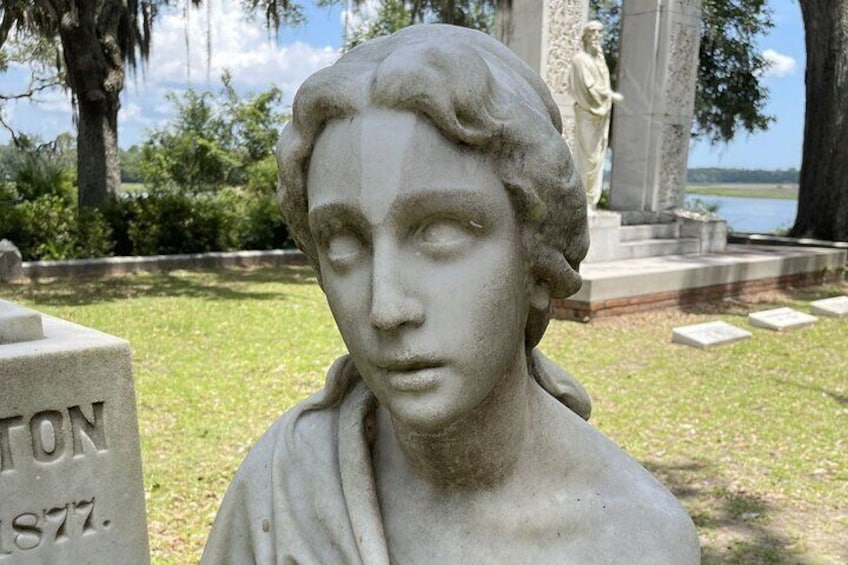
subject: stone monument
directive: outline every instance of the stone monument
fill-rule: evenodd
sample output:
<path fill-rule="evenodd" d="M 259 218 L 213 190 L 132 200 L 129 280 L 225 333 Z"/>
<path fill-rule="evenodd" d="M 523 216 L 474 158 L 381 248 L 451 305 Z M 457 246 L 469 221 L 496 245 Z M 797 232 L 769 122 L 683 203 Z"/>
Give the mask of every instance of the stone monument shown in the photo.
<path fill-rule="evenodd" d="M 0 242 L 0 282 L 14 282 L 19 280 L 23 277 L 22 266 L 22 257 L 20 251 L 13 243 L 3 238 Z"/>
<path fill-rule="evenodd" d="M 38 313 L 0 299 L 0 565 L 56 564 L 135 565 L 149 563 L 140 452 L 129 348 L 124 340 Z"/>
<path fill-rule="evenodd" d="M 588 0 L 514 0 L 500 4 L 495 29 L 497 37 L 517 54 L 535 71 L 541 75 L 550 89 L 562 117 L 564 135 L 571 148 L 575 139 L 574 102 L 569 86 L 569 78 L 572 60 L 579 49 L 582 28 L 588 19 Z"/>
<path fill-rule="evenodd" d="M 575 133 L 572 148 L 576 166 L 581 175 L 590 213 L 594 213 L 601 196 L 603 181 L 603 171 L 606 158 L 610 120 L 613 103 L 622 102 L 622 96 L 611 89 L 609 72 L 605 59 L 601 43 L 604 28 L 599 21 L 592 20 L 585 25 L 582 32 L 582 47 L 572 60 L 570 79 L 570 87 L 574 100 Z"/>
<path fill-rule="evenodd" d="M 480 32 L 449 26 L 414 26 L 359 46 L 308 79 L 295 96 L 292 117 L 278 145 L 281 205 L 292 235 L 313 266 L 349 352 L 330 367 L 324 389 L 283 415 L 260 439 L 241 466 L 223 500 L 201 561 L 205 564 L 288 563 L 611 563 L 692 564 L 700 562 L 695 526 L 675 498 L 644 469 L 587 422 L 591 405 L 581 385 L 536 348 L 549 321 L 551 298 L 569 296 L 580 287 L 579 265 L 588 248 L 585 198 L 561 132 L 559 112 L 543 80 L 502 44 Z"/>
<path fill-rule="evenodd" d="M 683 206 L 689 144 L 697 75 L 701 16 L 701 0 L 628 0 L 623 3 L 617 89 L 624 97 L 624 101 L 617 106 L 612 131 L 612 158 L 610 208 L 618 211 L 656 214 Z"/>

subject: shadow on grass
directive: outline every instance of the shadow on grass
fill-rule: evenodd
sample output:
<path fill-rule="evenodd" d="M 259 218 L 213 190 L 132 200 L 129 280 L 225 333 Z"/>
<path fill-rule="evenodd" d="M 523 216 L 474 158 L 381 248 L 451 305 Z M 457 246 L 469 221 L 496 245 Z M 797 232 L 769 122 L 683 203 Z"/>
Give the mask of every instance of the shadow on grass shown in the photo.
<path fill-rule="evenodd" d="M 782 385 L 786 385 L 801 389 L 819 393 L 832 400 L 841 406 L 848 405 L 848 396 L 842 394 L 836 393 L 822 387 L 810 384 L 800 383 L 785 379 L 776 378 L 771 381 Z"/>
<path fill-rule="evenodd" d="M 738 564 L 778 564 L 791 563 L 803 565 L 809 562 L 796 555 L 792 548 L 794 541 L 770 524 L 776 519 L 777 508 L 761 496 L 735 489 L 729 480 L 719 475 L 712 465 L 699 462 L 671 463 L 644 460 L 642 464 L 665 484 L 686 508 L 698 529 L 702 547 L 702 565 L 733 563 Z"/>
<path fill-rule="evenodd" d="M 303 285 L 316 283 L 316 277 L 309 267 L 292 266 L 249 269 L 223 269 L 119 276 L 100 278 L 72 279 L 56 279 L 45 282 L 35 282 L 19 285 L 0 285 L 0 295 L 10 299 L 23 298 L 31 301 L 36 305 L 65 306 L 76 306 L 142 297 L 184 297 L 217 300 L 278 300 L 285 297 L 282 292 L 255 290 L 258 284 L 275 283 Z"/>

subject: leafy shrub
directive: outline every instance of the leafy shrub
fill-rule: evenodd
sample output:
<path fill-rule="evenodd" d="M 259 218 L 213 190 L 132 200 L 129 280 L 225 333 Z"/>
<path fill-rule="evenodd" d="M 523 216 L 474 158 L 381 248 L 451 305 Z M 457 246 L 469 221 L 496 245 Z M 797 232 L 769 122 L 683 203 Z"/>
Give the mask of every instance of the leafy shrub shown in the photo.
<path fill-rule="evenodd" d="M 277 165 L 273 155 L 269 155 L 264 158 L 249 165 L 246 174 L 247 176 L 246 187 L 248 191 L 272 195 L 276 193 L 277 183 Z"/>
<path fill-rule="evenodd" d="M 228 201 L 233 203 L 233 209 L 237 215 L 234 223 L 236 232 L 234 235 L 240 249 L 266 250 L 290 246 L 288 231 L 278 207 L 275 193 L 266 191 L 236 190 L 232 189 L 228 191 L 222 191 L 219 195 L 223 205 Z"/>
<path fill-rule="evenodd" d="M 13 174 L 12 178 L 17 192 L 23 200 L 32 201 L 47 195 L 54 195 L 70 203 L 75 199 L 76 189 L 76 171 L 63 168 L 58 164 L 45 159 L 33 158 L 27 158 L 21 160 Z"/>
<path fill-rule="evenodd" d="M 38 145 L 23 137 L 3 169 L 11 181 L 0 184 L 0 237 L 14 241 L 26 260 L 87 258 L 108 255 L 148 255 L 277 248 L 288 243 L 288 233 L 275 203 L 276 167 L 270 149 L 280 115 L 271 109 L 281 96 L 277 88 L 244 102 L 238 100 L 230 84 L 226 82 L 226 119 L 207 102 L 207 95 L 186 95 L 177 135 L 160 132 L 140 150 L 133 151 L 156 179 L 151 193 L 123 194 L 99 210 L 77 209 L 75 172 L 57 150 L 58 142 Z M 243 187 L 232 186 L 236 175 Z M 240 175 L 231 174 L 236 164 Z M 143 161 L 145 150 L 151 158 Z M 196 134 L 205 132 L 209 139 Z"/>
<path fill-rule="evenodd" d="M 261 194 L 226 186 L 216 193 L 189 195 L 172 191 L 162 191 L 146 195 L 126 195 L 107 208 L 106 215 L 112 229 L 116 253 L 127 255 L 173 254 L 246 249 L 272 249 L 284 246 L 288 239 L 288 232 L 276 205 L 274 194 Z"/>
<path fill-rule="evenodd" d="M 111 228 L 104 214 L 99 210 L 83 208 L 77 211 L 77 242 L 73 254 L 75 258 L 93 258 L 113 255 L 114 245 Z"/>
<path fill-rule="evenodd" d="M 273 85 L 269 90 L 241 99 L 226 72 L 222 77 L 223 88 L 219 96 L 190 89 L 179 95 L 170 92 L 167 97 L 177 113 L 166 126 L 152 131 L 143 145 L 139 157 L 139 167 L 145 181 L 157 190 L 167 189 L 193 193 L 214 192 L 226 186 L 247 185 L 251 188 L 274 185 L 273 148 L 286 115 L 278 109 L 283 92 Z"/>
<path fill-rule="evenodd" d="M 144 255 L 190 253 L 229 250 L 235 248 L 235 244 L 229 236 L 230 231 L 228 210 L 214 204 L 214 197 L 207 195 L 198 195 L 192 196 L 175 192 L 165 191 L 148 195 L 124 199 L 122 204 L 132 208 L 126 215 L 129 219 L 127 227 L 127 234 L 133 255 Z"/>
<path fill-rule="evenodd" d="M 8 239 L 15 243 L 25 260 L 52 259 L 56 260 L 87 257 L 98 257 L 110 254 L 112 250 L 111 230 L 103 214 L 95 210 L 78 210 L 75 198 L 76 172 L 72 169 L 66 168 L 50 154 L 45 154 L 43 147 L 33 147 L 23 145 L 11 171 L 12 182 L 4 184 L 0 190 L 0 238 Z"/>
<path fill-rule="evenodd" d="M 32 200 L 22 200 L 14 209 L 12 230 L 1 234 L 2 238 L 10 239 L 18 246 L 25 260 L 57 260 L 105 256 L 111 254 L 113 243 L 111 239 L 111 229 L 102 214 L 96 210 L 78 210 L 74 202 L 56 194 L 45 194 Z"/>

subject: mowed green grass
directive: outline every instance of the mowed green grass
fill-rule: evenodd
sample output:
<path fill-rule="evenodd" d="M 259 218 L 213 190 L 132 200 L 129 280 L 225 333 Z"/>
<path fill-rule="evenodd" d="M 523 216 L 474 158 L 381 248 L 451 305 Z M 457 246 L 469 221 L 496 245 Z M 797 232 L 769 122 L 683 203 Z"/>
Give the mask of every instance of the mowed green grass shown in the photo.
<path fill-rule="evenodd" d="M 798 186 L 794 184 L 756 183 L 728 183 L 718 184 L 695 183 L 686 185 L 685 191 L 689 194 L 712 196 L 718 196 L 752 198 L 763 198 L 796 200 L 798 196 Z"/>
<path fill-rule="evenodd" d="M 706 563 L 843 563 L 848 559 L 848 320 L 822 319 L 815 325 L 783 334 L 754 329 L 754 339 L 706 351 L 670 344 L 672 327 L 720 318 L 745 328 L 747 312 L 785 304 L 804 310 L 811 299 L 848 292 L 847 284 L 798 293 L 761 295 L 754 301 L 735 301 L 685 312 L 665 311 L 597 321 L 587 325 L 553 321 L 540 348 L 580 378 L 595 401 L 592 422 L 661 478 L 679 497 L 698 525 Z M 0 296 L 130 340 L 133 353 L 150 535 L 154 564 L 196 564 L 222 495 L 238 465 L 260 434 L 287 408 L 322 386 L 324 370 L 345 350 L 314 277 L 305 267 L 144 275 L 77 282 L 60 281 L 24 286 L 0 286 Z"/>

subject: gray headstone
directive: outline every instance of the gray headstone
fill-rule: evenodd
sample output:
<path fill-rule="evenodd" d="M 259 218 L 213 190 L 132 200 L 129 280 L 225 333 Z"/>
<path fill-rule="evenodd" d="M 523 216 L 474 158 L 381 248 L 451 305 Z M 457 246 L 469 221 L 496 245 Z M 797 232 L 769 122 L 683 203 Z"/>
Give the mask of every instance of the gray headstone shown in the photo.
<path fill-rule="evenodd" d="M 730 324 L 722 321 L 709 322 L 674 328 L 672 334 L 672 342 L 695 347 L 705 348 L 717 345 L 730 343 L 749 338 L 753 335 L 747 331 Z"/>
<path fill-rule="evenodd" d="M 749 323 L 753 326 L 779 331 L 809 325 L 814 323 L 819 319 L 813 316 L 787 307 L 774 309 L 748 314 Z"/>
<path fill-rule="evenodd" d="M 36 312 L 4 300 L 0 300 L 0 345 L 28 341 L 32 341 L 44 338 L 41 316 Z"/>
<path fill-rule="evenodd" d="M 5 282 L 12 282 L 21 279 L 23 275 L 22 270 L 22 255 L 16 246 L 8 240 L 4 239 L 0 241 L 0 281 Z"/>
<path fill-rule="evenodd" d="M 810 303 L 810 307 L 813 314 L 822 316 L 835 317 L 839 318 L 848 316 L 848 296 L 843 295 L 831 298 L 814 301 Z"/>
<path fill-rule="evenodd" d="M 0 564 L 149 564 L 149 556 L 139 442 L 129 347 L 127 341 L 48 316 L 42 316 L 44 338 L 0 345 Z"/>

